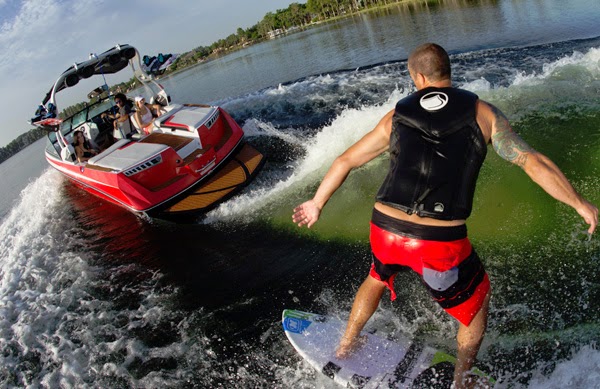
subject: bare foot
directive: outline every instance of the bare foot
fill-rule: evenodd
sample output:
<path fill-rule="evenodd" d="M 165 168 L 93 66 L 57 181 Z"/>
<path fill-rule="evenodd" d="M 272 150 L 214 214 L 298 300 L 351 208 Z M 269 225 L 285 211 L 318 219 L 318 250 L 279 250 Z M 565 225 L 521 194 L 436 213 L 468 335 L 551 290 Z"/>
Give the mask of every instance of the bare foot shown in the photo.
<path fill-rule="evenodd" d="M 350 357 L 356 350 L 360 349 L 363 345 L 367 343 L 368 339 L 367 335 L 362 335 L 349 340 L 345 338 L 341 339 L 336 352 L 336 358 L 341 359 L 346 359 Z"/>

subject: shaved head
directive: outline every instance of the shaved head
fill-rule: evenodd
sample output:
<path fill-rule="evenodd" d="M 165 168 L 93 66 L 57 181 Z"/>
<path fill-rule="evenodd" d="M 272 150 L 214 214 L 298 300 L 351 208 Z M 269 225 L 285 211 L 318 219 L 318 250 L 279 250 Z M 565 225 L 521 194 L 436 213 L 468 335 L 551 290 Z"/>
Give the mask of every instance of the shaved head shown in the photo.
<path fill-rule="evenodd" d="M 422 73 L 429 81 L 434 82 L 451 78 L 451 72 L 449 56 L 445 50 L 439 45 L 432 43 L 426 43 L 416 48 L 410 55 L 408 59 L 408 64 L 409 70 L 413 73 Z"/>

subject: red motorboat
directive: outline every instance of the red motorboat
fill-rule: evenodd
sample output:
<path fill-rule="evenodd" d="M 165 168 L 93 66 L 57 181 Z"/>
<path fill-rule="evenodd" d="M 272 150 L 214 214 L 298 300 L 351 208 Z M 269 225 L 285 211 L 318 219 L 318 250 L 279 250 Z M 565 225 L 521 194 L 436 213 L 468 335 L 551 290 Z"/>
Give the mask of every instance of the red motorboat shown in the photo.
<path fill-rule="evenodd" d="M 134 211 L 146 213 L 154 217 L 167 217 L 205 211 L 222 201 L 250 182 L 263 163 L 263 155 L 245 142 L 242 128 L 221 107 L 192 104 L 174 104 L 161 85 L 142 71 L 139 53 L 131 45 L 119 45 L 99 55 L 91 55 L 89 60 L 71 66 L 60 76 L 46 96 L 31 122 L 49 131 L 45 156 L 51 165 L 90 193 Z M 56 118 L 56 94 L 63 89 L 75 86 L 80 79 L 115 73 L 129 66 L 150 94 L 148 101 L 153 104 L 159 104 L 162 114 L 154 119 L 151 126 L 145 132 L 140 129 L 132 112 L 129 119 L 115 126 L 111 119 L 118 109 L 106 85 L 90 93 L 91 102 L 78 112 L 63 120 Z M 99 152 L 85 162 L 77 162 L 72 136 L 76 130 L 81 130 L 90 146 Z"/>

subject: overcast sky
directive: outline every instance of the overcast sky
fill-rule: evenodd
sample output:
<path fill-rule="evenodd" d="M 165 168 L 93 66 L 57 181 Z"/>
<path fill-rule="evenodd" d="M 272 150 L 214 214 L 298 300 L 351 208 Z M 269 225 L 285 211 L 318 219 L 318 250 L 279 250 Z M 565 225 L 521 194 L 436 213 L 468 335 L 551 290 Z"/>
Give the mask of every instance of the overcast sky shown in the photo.
<path fill-rule="evenodd" d="M 58 76 L 75 62 L 86 60 L 91 52 L 100 53 L 119 43 L 128 43 L 136 47 L 141 54 L 182 53 L 199 46 L 206 46 L 237 31 L 237 27 L 248 28 L 260 21 L 266 13 L 286 8 L 293 2 L 305 3 L 302 0 L 63 0 L 0 0 L 0 109 L 3 120 L 0 132 L 0 147 L 4 146 L 21 134 L 32 128 L 28 123 L 37 106 Z M 89 91 L 81 91 L 82 98 Z"/>

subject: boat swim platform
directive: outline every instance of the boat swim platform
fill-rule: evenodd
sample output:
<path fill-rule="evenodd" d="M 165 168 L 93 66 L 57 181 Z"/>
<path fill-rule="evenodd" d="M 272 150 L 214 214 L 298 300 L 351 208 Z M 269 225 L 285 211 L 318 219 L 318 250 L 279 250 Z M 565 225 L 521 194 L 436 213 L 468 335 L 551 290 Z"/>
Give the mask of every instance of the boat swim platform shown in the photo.
<path fill-rule="evenodd" d="M 230 160 L 211 177 L 207 181 L 192 189 L 181 199 L 174 203 L 170 203 L 156 214 L 151 216 L 170 219 L 174 216 L 183 215 L 194 213 L 204 212 L 224 201 L 249 183 L 264 162 L 264 156 L 249 144 L 245 143 L 237 154 L 230 158 Z"/>

